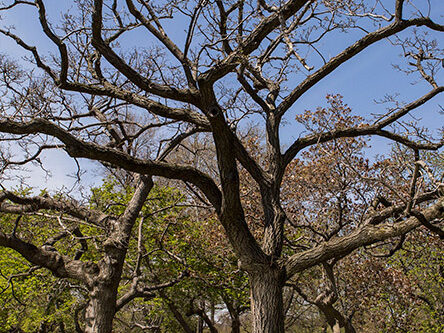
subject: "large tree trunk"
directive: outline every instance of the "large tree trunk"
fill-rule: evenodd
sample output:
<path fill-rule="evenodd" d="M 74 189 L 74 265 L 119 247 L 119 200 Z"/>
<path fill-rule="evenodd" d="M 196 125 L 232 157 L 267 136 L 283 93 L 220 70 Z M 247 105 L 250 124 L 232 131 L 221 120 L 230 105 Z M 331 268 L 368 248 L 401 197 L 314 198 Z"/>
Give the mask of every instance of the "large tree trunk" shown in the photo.
<path fill-rule="evenodd" d="M 99 284 L 90 291 L 90 299 L 85 312 L 85 333 L 112 333 L 112 324 L 116 309 L 115 308 L 117 291 L 114 287 L 101 284 Z"/>
<path fill-rule="evenodd" d="M 285 273 L 280 269 L 270 267 L 268 269 L 261 272 L 255 272 L 250 274 L 251 295 L 251 306 L 253 325 L 253 333 L 284 333 L 284 319 L 283 296 L 283 288 L 285 277 Z"/>

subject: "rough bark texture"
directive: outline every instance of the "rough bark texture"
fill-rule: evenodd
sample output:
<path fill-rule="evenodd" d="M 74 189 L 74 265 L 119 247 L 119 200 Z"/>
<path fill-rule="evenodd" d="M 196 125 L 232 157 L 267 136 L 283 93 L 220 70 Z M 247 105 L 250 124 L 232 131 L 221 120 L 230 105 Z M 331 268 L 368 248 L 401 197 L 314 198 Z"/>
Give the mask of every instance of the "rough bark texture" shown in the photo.
<path fill-rule="evenodd" d="M 279 269 L 273 268 L 266 271 L 250 274 L 251 300 L 251 308 L 253 324 L 253 333 L 284 333 L 284 322 L 283 291 L 283 287 L 285 276 L 284 272 Z"/>
<path fill-rule="evenodd" d="M 98 285 L 90 291 L 90 299 L 85 312 L 85 333 L 108 333 L 112 332 L 112 325 L 115 313 L 115 306 L 117 293 L 114 286 Z"/>

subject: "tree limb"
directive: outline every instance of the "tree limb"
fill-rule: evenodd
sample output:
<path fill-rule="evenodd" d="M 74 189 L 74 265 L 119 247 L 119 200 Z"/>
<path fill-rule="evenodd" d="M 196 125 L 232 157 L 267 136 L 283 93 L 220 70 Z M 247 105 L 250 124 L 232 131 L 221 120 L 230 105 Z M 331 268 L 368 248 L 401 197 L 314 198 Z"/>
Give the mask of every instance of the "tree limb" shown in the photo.
<path fill-rule="evenodd" d="M 314 73 L 310 75 L 295 88 L 280 104 L 277 109 L 277 114 L 281 118 L 284 114 L 296 101 L 300 97 L 312 87 L 341 65 L 374 43 L 404 30 L 409 27 L 414 26 L 426 26 L 433 30 L 444 31 L 444 26 L 436 24 L 429 18 L 422 17 L 404 21 L 396 21 L 389 25 L 366 35 L 349 47 L 328 61 L 327 63 Z"/>
<path fill-rule="evenodd" d="M 8 191 L 2 191 L 0 194 L 0 211 L 12 214 L 19 214 L 27 212 L 35 212 L 42 209 L 55 210 L 62 213 L 66 213 L 72 216 L 92 223 L 98 225 L 102 225 L 104 220 L 109 216 L 102 212 L 87 208 L 81 206 L 73 200 L 70 201 L 61 199 L 55 199 L 48 196 L 22 197 Z M 14 204 L 7 203 L 6 200 L 13 202 Z"/>
<path fill-rule="evenodd" d="M 0 120 L 0 132 L 15 134 L 33 134 L 40 133 L 52 136 L 62 141 L 65 145 L 65 149 L 71 157 L 84 158 L 102 162 L 107 162 L 114 166 L 122 167 L 124 169 L 141 174 L 157 176 L 161 176 L 166 178 L 187 181 L 195 185 L 205 194 L 217 211 L 221 206 L 221 194 L 217 186 L 209 176 L 193 167 L 177 165 L 148 159 L 144 160 L 130 156 L 123 152 L 115 149 L 101 146 L 78 139 L 60 127 L 44 119 L 37 118 L 28 122 L 22 123 L 17 122 L 7 119 Z"/>
<path fill-rule="evenodd" d="M 95 271 L 95 265 L 90 264 L 77 260 L 72 260 L 66 256 L 61 255 L 52 248 L 49 249 L 41 248 L 12 236 L 9 236 L 0 231 L 0 246 L 8 247 L 16 251 L 32 264 L 49 269 L 55 276 L 60 277 L 72 278 L 86 283 L 90 283 L 89 274 Z"/>
<path fill-rule="evenodd" d="M 352 252 L 356 249 L 363 246 L 372 244 L 387 239 L 405 234 L 421 225 L 423 223 L 415 217 L 410 217 L 401 222 L 390 224 L 373 225 L 368 223 L 346 236 L 331 240 L 309 250 L 295 254 L 288 259 L 285 263 L 287 274 L 287 280 L 295 274 L 320 263 L 333 258 L 346 255 Z M 435 203 L 421 212 L 426 221 L 430 221 L 444 218 L 444 198 L 441 198 Z"/>

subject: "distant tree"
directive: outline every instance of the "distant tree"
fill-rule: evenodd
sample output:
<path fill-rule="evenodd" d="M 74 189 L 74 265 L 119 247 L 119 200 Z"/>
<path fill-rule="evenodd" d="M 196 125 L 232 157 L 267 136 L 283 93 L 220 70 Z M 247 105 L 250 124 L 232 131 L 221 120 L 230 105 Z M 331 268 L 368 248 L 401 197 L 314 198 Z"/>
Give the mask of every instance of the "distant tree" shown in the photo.
<path fill-rule="evenodd" d="M 386 258 L 389 253 L 386 248 L 384 252 L 377 253 L 379 257 L 375 257 L 375 249 L 371 249 L 369 253 L 360 253 L 341 264 L 338 272 L 339 288 L 346 293 L 342 303 L 349 311 L 353 311 L 353 322 L 357 331 L 376 332 L 442 332 L 444 315 L 442 305 L 442 294 L 443 280 L 439 271 L 444 259 L 441 247 L 443 241 L 424 230 L 417 230 L 408 235 L 404 241 L 402 248 L 390 257 Z M 363 263 L 360 265 L 352 265 L 355 260 Z M 355 267 L 354 271 L 350 267 Z"/>
<path fill-rule="evenodd" d="M 139 188 L 123 187 L 110 178 L 100 187 L 93 189 L 89 202 L 82 205 L 72 199 L 59 196 L 54 199 L 45 194 L 38 196 L 26 196 L 20 207 L 11 203 L 21 197 L 16 193 L 2 192 L 2 226 L 2 237 L 6 232 L 12 241 L 23 247 L 22 254 L 28 262 L 4 246 L 0 253 L 1 290 L 0 299 L 3 304 L 1 313 L 4 331 L 19 330 L 26 332 L 74 331 L 92 330 L 95 319 L 104 315 L 114 318 L 119 310 L 119 326 L 160 328 L 161 320 L 154 321 L 156 325 L 148 325 L 154 320 L 144 315 L 130 316 L 131 310 L 128 304 L 139 298 L 143 298 L 145 302 L 156 297 L 156 291 L 170 287 L 181 281 L 186 274 L 186 268 L 175 260 L 167 266 L 161 264 L 167 255 L 151 236 L 154 231 L 158 234 L 166 228 L 165 221 L 173 220 L 177 223 L 180 219 L 176 206 L 181 197 L 177 190 L 156 187 L 148 178 L 140 181 Z M 114 286 L 100 286 L 100 279 L 96 276 L 100 266 L 109 260 L 109 246 L 114 242 L 125 242 L 119 262 L 111 263 L 121 267 L 120 275 L 113 277 Z M 73 261 L 86 270 L 85 275 L 77 278 L 71 273 L 77 268 L 65 263 Z M 105 299 L 117 305 L 107 306 L 98 313 L 94 302 Z M 147 186 L 144 199 L 139 199 L 142 206 L 133 208 L 143 186 Z M 42 270 L 43 265 L 37 264 L 32 260 L 44 261 L 52 270 Z M 126 220 L 131 209 L 135 209 L 136 214 L 130 221 Z M 37 246 L 44 250 L 45 255 L 36 253 Z M 96 278 L 97 287 L 87 280 Z M 127 228 L 116 228 L 115 222 Z M 149 311 L 150 306 L 146 305 L 143 311 Z M 34 212 L 33 206 L 42 208 Z M 130 223 L 138 228 L 128 228 Z"/>
<path fill-rule="evenodd" d="M 2 170 L 5 176 L 13 174 L 15 168 L 30 163 L 49 167 L 39 157 L 47 149 L 63 149 L 73 160 L 86 159 L 135 174 L 134 193 L 122 215 L 116 217 L 55 197 L 17 195 L 5 189 L 0 194 L 2 213 L 21 214 L 50 209 L 96 225 L 107 231 L 100 260 L 87 262 L 66 255 L 5 230 L 0 233 L 0 245 L 15 250 L 34 265 L 48 269 L 58 276 L 78 280 L 87 285 L 89 296 L 85 320 L 86 332 L 111 332 L 115 313 L 127 299 L 116 298 L 132 231 L 153 185 L 152 176 L 182 182 L 207 206 L 212 207 L 239 261 L 240 267 L 248 273 L 251 292 L 250 306 L 254 333 L 284 332 L 284 307 L 283 290 L 287 281 L 315 266 L 340 259 L 365 246 L 402 236 L 422 225 L 441 236 L 444 205 L 441 180 L 427 178 L 421 152 L 438 150 L 443 145 L 442 138 L 434 140 L 417 125 L 403 122 L 408 114 L 444 91 L 438 77 L 443 55 L 435 36 L 444 31 L 444 26 L 429 17 L 440 9 L 434 0 L 417 6 L 411 1 L 355 1 L 291 0 L 283 2 L 249 1 L 176 1 L 170 2 L 82 0 L 73 1 L 74 9 L 65 13 L 59 23 L 51 22 L 43 0 L 6 2 L 1 9 L 4 16 L 23 6 L 35 9 L 42 31 L 55 48 L 56 54 L 44 54 L 44 45 L 36 47 L 11 29 L 0 29 L 1 33 L 21 46 L 32 57 L 26 71 L 2 55 L 2 91 L 0 129 L 2 144 Z M 372 200 L 362 198 L 360 212 L 345 222 L 335 216 L 326 219 L 319 236 L 316 229 L 317 215 L 304 215 L 304 206 L 327 205 L 338 202 L 329 196 L 315 201 L 301 199 L 290 213 L 287 207 L 291 200 L 284 178 L 290 166 L 295 177 L 304 168 L 295 162 L 303 151 L 312 147 L 327 147 L 343 137 L 352 142 L 363 136 L 379 136 L 409 148 L 414 152 L 392 192 L 390 184 L 391 178 L 382 165 L 374 178 L 390 185 L 381 193 L 374 191 Z M 301 100 L 341 66 L 378 42 L 381 47 L 400 47 L 409 67 L 397 68 L 424 81 L 430 88 L 422 97 L 414 97 L 404 104 L 387 97 L 395 106 L 375 116 L 370 115 L 356 121 L 339 98 L 330 98 L 331 109 L 338 118 L 333 124 L 322 110 L 310 130 L 295 134 L 296 139 L 284 148 L 281 138 L 283 119 L 288 121 L 290 112 L 297 111 L 299 121 L 304 122 Z M 197 158 L 193 161 L 173 161 L 171 153 L 179 147 L 186 147 L 184 139 L 200 137 L 205 131 L 216 150 L 207 156 L 218 163 Z M 265 152 L 256 158 L 241 135 L 249 118 L 257 121 L 265 133 Z M 259 202 L 256 224 L 247 223 L 246 204 L 241 195 L 241 172 L 248 173 Z M 305 217 L 296 221 L 298 228 L 314 228 L 314 236 L 307 241 L 293 237 L 293 250 L 284 251 L 288 227 L 293 216 Z M 340 47 L 345 36 L 353 36 L 350 44 L 331 57 L 330 46 Z M 166 26 L 185 26 L 185 34 L 175 39 Z M 132 298 L 141 293 L 136 282 L 127 297 Z M 184 41 L 180 47 L 174 40 L 181 37 Z M 137 42 L 126 48 L 132 39 Z M 381 44 L 388 38 L 391 43 Z M 42 70 L 33 72 L 30 67 Z"/>
<path fill-rule="evenodd" d="M 383 332 L 422 331 L 426 330 L 439 331 L 442 314 L 434 305 L 441 298 L 436 291 L 442 288 L 439 270 L 444 256 L 444 252 L 435 247 L 441 242 L 431 230 L 421 229 L 408 234 L 366 247 L 346 257 L 329 260 L 289 281 L 288 286 L 296 292 L 294 308 L 308 307 L 307 313 L 315 317 L 318 310 L 333 332 L 338 332 L 342 329 L 346 332 Z M 376 208 L 392 205 L 385 198 L 389 196 L 388 191 L 397 193 L 398 197 L 409 196 L 410 187 L 405 187 L 405 176 L 409 177 L 414 170 L 409 168 L 410 160 L 414 159 L 410 151 L 395 147 L 391 157 L 371 163 L 363 157 L 368 139 L 340 139 L 328 144 L 311 148 L 303 154 L 303 160 L 295 160 L 295 168 L 288 168 L 285 183 L 287 187 L 287 195 L 290 199 L 286 205 L 291 224 L 287 229 L 287 246 L 308 246 L 309 242 L 320 242 L 336 237 L 354 221 L 365 215 L 367 207 L 372 205 Z M 334 108 L 320 108 L 315 112 L 307 112 L 301 116 L 308 130 L 315 127 L 327 119 L 332 124 L 342 121 L 354 122 L 360 121 L 359 117 L 346 120 L 342 117 L 351 111 L 346 107 L 336 114 Z M 440 154 L 427 153 L 420 163 L 425 167 L 416 185 L 433 188 L 442 171 L 435 162 Z M 422 279 L 412 279 L 414 272 L 421 271 L 425 274 Z M 418 250 L 425 238 L 429 237 L 429 242 L 422 251 Z M 330 106 L 338 105 L 337 97 L 330 96 Z M 430 300 L 423 299 L 425 290 L 432 295 Z M 421 286 L 420 280 L 429 282 L 427 287 Z M 316 217 L 312 223 L 303 223 L 311 220 L 307 217 Z M 422 261 L 426 257 L 429 261 L 426 266 Z M 295 238 L 304 241 L 297 243 L 292 242 Z"/>

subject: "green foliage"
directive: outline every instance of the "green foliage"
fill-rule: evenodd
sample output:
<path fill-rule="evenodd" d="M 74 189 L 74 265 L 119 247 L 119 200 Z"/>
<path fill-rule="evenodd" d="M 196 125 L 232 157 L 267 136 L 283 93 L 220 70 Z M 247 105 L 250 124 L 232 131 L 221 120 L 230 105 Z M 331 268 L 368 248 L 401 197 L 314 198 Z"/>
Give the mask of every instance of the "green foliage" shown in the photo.
<path fill-rule="evenodd" d="M 19 328 L 25 332 L 34 332 L 45 323 L 50 325 L 64 321 L 66 330 L 73 327 L 68 319 L 71 315 L 74 300 L 67 285 L 67 281 L 57 279 L 48 271 L 33 266 L 13 250 L 1 246 L 0 251 L 0 291 L 0 322 L 4 323 L 0 328 L 0 332 L 6 332 L 10 330 Z M 17 236 L 24 239 L 33 240 L 35 244 L 42 245 L 47 237 L 55 234 L 56 230 L 44 217 L 23 217 L 17 229 Z M 6 215 L 1 218 L 1 223 L 3 230 L 8 231 L 12 230 L 16 221 L 16 217 Z"/>
<path fill-rule="evenodd" d="M 0 319 L 1 325 L 0 332 L 7 332 L 12 329 L 20 329 L 25 332 L 36 332 L 41 325 L 46 325 L 47 329 L 63 321 L 66 331 L 73 331 L 73 308 L 86 301 L 86 294 L 84 288 L 75 285 L 76 281 L 68 281 L 64 279 L 58 279 L 46 270 L 33 268 L 28 262 L 13 250 L 1 247 L 0 252 L 0 291 Z M 176 189 L 155 187 L 142 211 L 147 218 L 144 224 L 144 245 L 148 251 L 154 250 L 158 243 L 156 239 L 162 230 L 163 222 L 176 220 L 180 209 L 172 207 L 182 200 L 182 195 Z M 70 227 L 69 223 L 58 218 L 50 211 L 44 211 L 37 215 L 20 217 L 16 232 L 18 238 L 31 242 L 37 246 L 42 246 L 50 238 L 62 231 L 61 224 L 65 227 Z M 104 180 L 102 186 L 91 189 L 90 207 L 117 216 L 122 214 L 134 191 L 132 187 L 122 188 L 116 180 L 109 178 Z M 88 242 L 88 251 L 82 256 L 81 261 L 96 261 L 100 259 L 101 253 L 101 244 L 104 236 L 101 228 L 87 223 L 83 223 L 78 226 Z M 53 244 L 60 253 L 73 257 L 80 244 L 72 237 L 66 237 Z M 3 232 L 12 234 L 18 216 L 3 215 L 1 219 L 1 227 Z M 128 265 L 132 266 L 135 262 L 137 247 L 137 240 L 133 237 L 129 246 Z M 164 266 L 164 275 L 172 274 Z M 162 267 L 164 261 L 159 261 L 156 266 Z M 23 191 L 22 195 L 29 194 L 29 191 Z"/>
<path fill-rule="evenodd" d="M 211 215 L 202 216 L 194 214 L 187 204 L 185 196 L 177 189 L 165 186 L 154 186 L 141 212 L 142 217 L 137 220 L 130 241 L 119 294 L 125 293 L 130 285 L 126 282 L 131 278 L 139 257 L 138 231 L 140 225 L 142 233 L 143 259 L 140 266 L 147 286 L 171 281 L 187 268 L 190 276 L 157 296 L 151 299 L 137 299 L 117 313 L 116 332 L 127 330 L 120 322 L 130 322 L 136 317 L 140 323 L 161 325 L 162 332 L 175 332 L 181 329 L 168 306 L 168 300 L 173 302 L 192 326 L 197 318 L 185 316 L 190 306 L 196 299 L 215 306 L 225 301 L 248 308 L 248 282 L 246 274 L 239 271 L 234 254 L 229 250 L 222 230 L 216 219 Z M 55 330 L 57 325 L 62 322 L 66 331 L 74 331 L 73 310 L 87 301 L 87 290 L 81 286 L 76 286 L 76 282 L 55 278 L 48 270 L 34 268 L 24 259 L 14 251 L 6 248 L 0 248 L 0 287 L 3 292 L 0 296 L 0 320 L 3 324 L 0 333 L 15 329 L 19 329 L 25 332 L 34 332 L 45 326 L 47 331 Z M 39 215 L 21 217 L 16 230 L 16 236 L 40 247 L 65 228 L 72 227 L 72 221 L 57 218 L 56 213 L 42 210 Z M 134 192 L 134 188 L 130 186 L 124 187 L 116 179 L 109 177 L 98 187 L 92 188 L 88 207 L 117 217 L 123 213 Z M 81 256 L 82 261 L 98 261 L 101 257 L 104 232 L 102 228 L 83 221 L 78 226 L 88 243 L 88 251 Z M 74 237 L 67 236 L 53 244 L 60 253 L 73 257 L 80 246 Z M 11 234 L 15 227 L 17 216 L 5 215 L 1 219 L 2 232 Z"/>
<path fill-rule="evenodd" d="M 403 311 L 407 314 L 409 309 L 413 316 L 410 321 L 417 324 L 414 328 L 420 332 L 444 332 L 444 276 L 443 272 L 444 268 L 444 254 L 442 248 L 442 243 L 437 236 L 431 235 L 428 232 L 424 231 L 417 231 L 409 236 L 410 241 L 394 256 L 390 259 L 389 264 L 403 272 L 410 283 L 409 295 L 412 301 Z M 415 310 L 411 311 L 412 306 Z"/>

